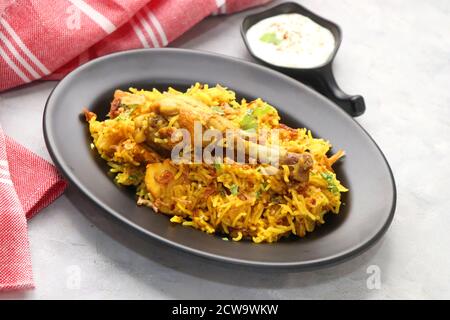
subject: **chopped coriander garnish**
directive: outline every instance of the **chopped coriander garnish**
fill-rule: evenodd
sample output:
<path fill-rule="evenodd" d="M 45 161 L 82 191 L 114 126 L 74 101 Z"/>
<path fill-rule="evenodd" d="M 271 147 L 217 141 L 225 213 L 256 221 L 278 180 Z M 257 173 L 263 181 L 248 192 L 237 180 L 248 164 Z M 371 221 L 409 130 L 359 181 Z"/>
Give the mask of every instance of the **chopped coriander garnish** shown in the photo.
<path fill-rule="evenodd" d="M 328 185 L 328 190 L 332 192 L 333 193 L 338 193 L 339 190 L 334 181 L 334 179 L 333 175 L 329 172 L 322 172 L 321 175 L 327 183 Z"/>
<path fill-rule="evenodd" d="M 270 112 L 273 112 L 274 110 L 274 108 L 267 104 L 263 104 L 265 105 L 255 108 L 253 114 L 258 117 L 261 117 L 265 115 Z"/>
<path fill-rule="evenodd" d="M 268 184 L 266 181 L 263 181 L 261 184 L 262 189 L 265 190 L 266 190 L 266 188 Z"/>
<path fill-rule="evenodd" d="M 281 41 L 276 35 L 274 32 L 267 32 L 260 37 L 260 41 L 273 44 L 275 45 L 279 45 L 281 42 Z"/>
<path fill-rule="evenodd" d="M 233 185 L 230 187 L 230 191 L 232 195 L 237 195 L 239 190 L 239 187 L 237 185 Z"/>
<path fill-rule="evenodd" d="M 253 116 L 249 114 L 246 114 L 242 119 L 240 122 L 240 125 L 241 129 L 246 130 L 251 130 L 255 131 L 257 129 L 258 125 L 257 119 Z"/>

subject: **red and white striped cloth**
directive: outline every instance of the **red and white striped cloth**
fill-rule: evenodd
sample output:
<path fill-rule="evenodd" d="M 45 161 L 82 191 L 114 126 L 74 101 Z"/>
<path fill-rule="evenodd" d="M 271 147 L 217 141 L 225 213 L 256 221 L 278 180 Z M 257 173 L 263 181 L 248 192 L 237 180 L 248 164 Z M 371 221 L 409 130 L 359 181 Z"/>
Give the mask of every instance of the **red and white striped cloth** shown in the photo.
<path fill-rule="evenodd" d="M 266 3 L 271 0 L 103 0 L 0 0 L 0 91 L 5 90 L 40 79 L 59 79 L 76 67 L 96 57 L 117 51 L 136 48 L 163 47 L 209 15 L 230 13 Z M 64 190 L 66 185 L 51 164 L 26 149 L 4 135 L 0 126 L 0 290 L 33 288 L 31 261 L 27 233 L 27 220 L 58 197 Z"/>
<path fill-rule="evenodd" d="M 22 146 L 10 138 L 4 135 L 0 126 L 0 290 L 33 288 L 32 270 L 27 231 L 27 222 L 33 215 L 56 199 L 65 190 L 66 182 L 61 179 L 56 170 L 51 164 Z"/>
<path fill-rule="evenodd" d="M 230 13 L 269 2 L 269 0 L 111 0 L 1 0 L 6 1 L 0 8 L 0 92 L 38 79 L 60 79 L 71 70 L 89 60 L 113 52 L 134 48 L 163 47 L 209 15 Z"/>

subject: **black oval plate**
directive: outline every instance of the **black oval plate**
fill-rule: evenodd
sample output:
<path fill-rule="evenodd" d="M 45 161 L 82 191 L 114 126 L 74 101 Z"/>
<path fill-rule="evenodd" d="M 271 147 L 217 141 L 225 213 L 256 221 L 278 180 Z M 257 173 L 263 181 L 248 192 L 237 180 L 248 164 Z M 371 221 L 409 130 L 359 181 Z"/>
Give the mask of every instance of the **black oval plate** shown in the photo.
<path fill-rule="evenodd" d="M 338 262 L 357 255 L 374 243 L 384 234 L 393 218 L 396 201 L 395 183 L 388 163 L 379 148 L 367 133 L 354 120 L 338 107 L 302 84 L 280 73 L 255 64 L 232 58 L 214 54 L 187 50 L 166 48 L 135 50 L 112 54 L 92 61 L 78 68 L 63 79 L 56 87 L 47 101 L 43 122 L 46 143 L 53 160 L 63 174 L 74 186 L 102 209 L 135 229 L 161 241 L 192 253 L 217 260 L 253 266 L 311 268 Z M 344 149 L 347 155 L 335 168 L 341 180 L 351 191 L 344 196 L 344 205 L 339 215 L 327 214 L 326 219 L 327 223 L 303 239 L 286 240 L 273 244 L 255 244 L 246 241 L 236 242 L 222 240 L 220 236 L 213 236 L 194 229 L 171 224 L 168 217 L 162 214 L 155 214 L 150 208 L 137 206 L 132 191 L 114 184 L 105 163 L 89 146 L 91 142 L 86 124 L 80 116 L 83 107 L 87 107 L 100 115 L 106 115 L 115 88 L 127 89 L 131 86 L 139 88 L 165 88 L 170 85 L 176 88 L 184 89 L 196 82 L 214 85 L 218 83 L 236 91 L 239 96 L 249 99 L 260 97 L 277 107 L 284 123 L 294 127 L 308 127 L 314 135 L 332 141 L 334 150 Z"/>

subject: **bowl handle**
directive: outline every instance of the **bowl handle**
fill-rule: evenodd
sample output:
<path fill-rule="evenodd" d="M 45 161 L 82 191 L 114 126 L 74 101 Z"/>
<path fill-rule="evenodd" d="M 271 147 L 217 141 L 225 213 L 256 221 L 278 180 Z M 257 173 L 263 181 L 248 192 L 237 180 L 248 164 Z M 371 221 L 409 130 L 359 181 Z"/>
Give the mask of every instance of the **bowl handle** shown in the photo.
<path fill-rule="evenodd" d="M 335 78 L 333 73 L 331 64 L 329 64 L 316 71 L 313 79 L 308 79 L 308 84 L 331 100 L 339 106 L 346 112 L 352 116 L 355 117 L 362 115 L 366 109 L 365 104 L 364 98 L 360 95 L 349 95 L 342 91 L 338 85 Z"/>

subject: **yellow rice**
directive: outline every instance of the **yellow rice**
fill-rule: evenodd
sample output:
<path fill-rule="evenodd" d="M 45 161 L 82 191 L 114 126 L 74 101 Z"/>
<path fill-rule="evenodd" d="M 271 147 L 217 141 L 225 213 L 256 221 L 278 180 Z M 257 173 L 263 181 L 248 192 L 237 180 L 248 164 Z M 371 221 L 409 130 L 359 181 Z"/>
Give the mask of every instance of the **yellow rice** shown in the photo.
<path fill-rule="evenodd" d="M 214 87 L 197 83 L 184 93 L 171 88 L 166 91 L 171 94 L 187 95 L 196 98 L 215 110 L 221 110 L 225 105 L 232 108 L 232 114 L 227 115 L 228 119 L 242 125 L 243 119 L 249 110 L 264 110 L 256 117 L 258 129 L 265 128 L 270 129 L 281 128 L 280 145 L 293 153 L 309 153 L 313 159 L 313 166 L 310 171 L 308 184 L 301 188 L 289 182 L 289 168 L 282 166 L 283 175 L 264 175 L 259 164 L 252 165 L 235 163 L 214 165 L 202 164 L 175 164 L 148 147 L 145 134 L 142 130 L 149 118 L 144 115 L 151 115 L 152 105 L 166 94 L 155 89 L 148 91 L 130 88 L 130 93 L 122 93 L 121 102 L 126 111 L 115 118 L 99 121 L 94 113 L 89 113 L 88 120 L 93 143 L 102 158 L 106 160 L 115 176 L 116 183 L 136 188 L 138 204 L 145 205 L 171 216 L 170 221 L 176 224 L 194 228 L 236 241 L 248 238 L 257 243 L 272 242 L 288 236 L 302 237 L 314 230 L 316 226 L 325 223 L 324 216 L 327 212 L 339 213 L 341 202 L 341 192 L 348 191 L 335 176 L 332 166 L 343 154 L 342 150 L 328 157 L 331 145 L 327 140 L 314 138 L 309 130 L 303 128 L 293 129 L 281 125 L 276 109 L 260 99 L 250 102 L 245 100 L 237 101 L 234 92 L 218 85 Z M 155 199 L 147 188 L 145 181 L 147 165 L 158 163 L 170 168 L 174 173 L 171 183 L 161 190 L 161 199 Z M 168 122 L 168 127 L 177 127 L 176 115 Z M 175 205 L 169 206 L 164 204 L 164 199 L 168 199 Z M 152 143 L 167 143 L 163 138 Z"/>

